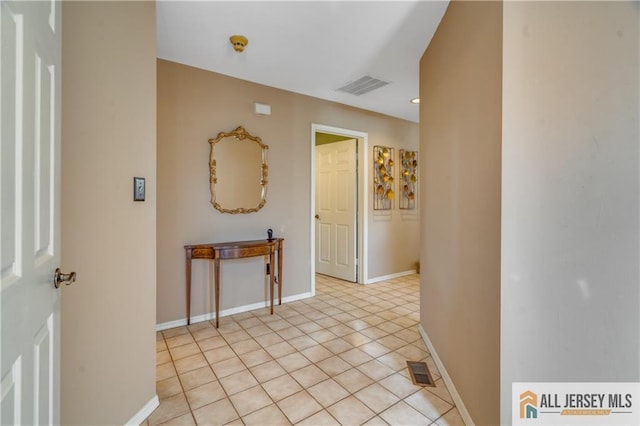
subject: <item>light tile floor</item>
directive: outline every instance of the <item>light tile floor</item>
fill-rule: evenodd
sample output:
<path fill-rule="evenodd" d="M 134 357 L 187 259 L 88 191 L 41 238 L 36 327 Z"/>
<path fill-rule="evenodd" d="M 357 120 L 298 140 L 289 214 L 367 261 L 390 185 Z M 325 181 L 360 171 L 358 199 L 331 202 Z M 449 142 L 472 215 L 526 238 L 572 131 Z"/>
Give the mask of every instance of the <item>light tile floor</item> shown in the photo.
<path fill-rule="evenodd" d="M 145 422 L 145 426 L 164 425 L 293 425 L 460 425 L 464 424 L 418 331 L 419 315 L 419 275 L 413 275 L 364 286 L 317 275 L 315 297 L 276 306 L 274 315 L 263 309 L 221 318 L 219 330 L 209 321 L 157 332 L 157 389 L 160 405 Z M 427 362 L 437 387 L 423 387 L 412 384 L 406 365 L 406 360 Z"/>

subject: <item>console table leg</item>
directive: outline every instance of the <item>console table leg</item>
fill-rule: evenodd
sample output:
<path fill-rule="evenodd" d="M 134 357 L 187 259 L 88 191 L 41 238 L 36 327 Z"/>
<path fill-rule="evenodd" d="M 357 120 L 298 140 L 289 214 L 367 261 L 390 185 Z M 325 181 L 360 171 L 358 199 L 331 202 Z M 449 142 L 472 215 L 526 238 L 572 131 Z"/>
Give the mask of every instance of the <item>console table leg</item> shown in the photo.
<path fill-rule="evenodd" d="M 270 272 L 269 276 L 270 288 L 270 314 L 273 314 L 274 288 L 274 279 L 275 275 L 274 266 L 275 266 L 274 259 L 274 252 L 272 251 L 269 256 Z"/>
<path fill-rule="evenodd" d="M 214 262 L 214 275 L 215 297 L 216 323 L 216 328 L 220 327 L 219 326 L 219 317 L 220 295 L 220 291 L 219 287 L 220 279 L 220 261 L 217 257 Z"/>
<path fill-rule="evenodd" d="M 186 299 L 187 325 L 190 325 L 190 309 L 191 287 L 191 258 L 189 252 L 186 259 L 186 289 L 187 297 Z"/>
<path fill-rule="evenodd" d="M 283 241 L 279 242 L 277 257 L 278 257 L 278 269 L 277 267 L 278 273 L 278 287 L 279 301 L 279 305 L 283 304 L 282 303 L 282 266 L 283 262 L 282 253 L 283 249 L 282 244 L 283 246 Z"/>

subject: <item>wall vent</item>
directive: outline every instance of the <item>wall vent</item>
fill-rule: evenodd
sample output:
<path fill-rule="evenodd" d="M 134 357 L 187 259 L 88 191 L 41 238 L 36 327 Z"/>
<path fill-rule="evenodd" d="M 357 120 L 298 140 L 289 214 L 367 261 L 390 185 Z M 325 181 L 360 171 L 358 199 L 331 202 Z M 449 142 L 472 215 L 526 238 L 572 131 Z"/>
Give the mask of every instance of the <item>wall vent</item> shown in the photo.
<path fill-rule="evenodd" d="M 390 83 L 390 82 L 382 80 L 372 77 L 368 75 L 365 75 L 337 89 L 337 91 L 340 91 L 352 94 L 357 96 L 362 95 L 369 92 L 384 86 Z"/>

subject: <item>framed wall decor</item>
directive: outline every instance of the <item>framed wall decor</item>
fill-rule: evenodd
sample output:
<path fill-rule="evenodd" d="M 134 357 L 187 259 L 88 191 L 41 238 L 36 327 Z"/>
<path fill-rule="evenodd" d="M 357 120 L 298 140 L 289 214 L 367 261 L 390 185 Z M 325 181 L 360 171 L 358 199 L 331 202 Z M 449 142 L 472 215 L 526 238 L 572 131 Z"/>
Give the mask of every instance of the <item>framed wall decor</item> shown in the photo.
<path fill-rule="evenodd" d="M 393 189 L 394 185 L 394 159 L 394 149 L 389 147 L 381 146 L 374 146 L 373 157 L 374 167 L 373 188 L 374 210 L 388 210 L 392 209 L 394 197 L 394 193 Z"/>
<path fill-rule="evenodd" d="M 133 180 L 133 200 L 136 201 L 145 201 L 145 178 L 139 177 L 134 177 Z"/>
<path fill-rule="evenodd" d="M 209 181 L 212 205 L 218 212 L 233 214 L 258 212 L 267 202 L 268 167 L 267 162 L 268 145 L 264 144 L 261 138 L 250 134 L 240 125 L 233 132 L 219 132 L 216 138 L 209 139 L 210 148 L 209 163 Z"/>
<path fill-rule="evenodd" d="M 400 190 L 399 209 L 415 209 L 416 207 L 418 172 L 418 155 L 417 151 L 410 151 L 401 149 L 399 150 L 400 170 L 400 175 L 399 184 Z"/>

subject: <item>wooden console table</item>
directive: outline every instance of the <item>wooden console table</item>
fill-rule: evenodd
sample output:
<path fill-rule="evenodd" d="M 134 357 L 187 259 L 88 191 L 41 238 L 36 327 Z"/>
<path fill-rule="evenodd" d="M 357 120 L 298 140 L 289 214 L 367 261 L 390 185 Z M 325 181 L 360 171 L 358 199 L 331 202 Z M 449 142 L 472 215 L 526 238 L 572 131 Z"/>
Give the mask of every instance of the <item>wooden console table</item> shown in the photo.
<path fill-rule="evenodd" d="M 268 256 L 270 284 L 270 313 L 273 315 L 274 285 L 276 270 L 274 270 L 276 265 L 275 258 L 277 254 L 277 277 L 279 300 L 280 305 L 282 301 L 282 259 L 283 238 L 272 239 L 204 244 L 184 246 L 186 253 L 186 283 L 187 305 L 187 324 L 190 325 L 191 315 L 191 267 L 192 259 L 205 259 L 214 261 L 215 308 L 216 312 L 216 327 L 219 327 L 220 285 L 220 259 L 234 259 L 261 256 Z"/>

